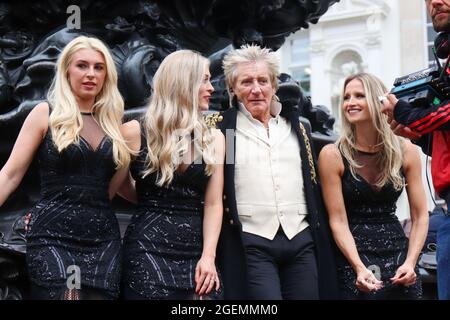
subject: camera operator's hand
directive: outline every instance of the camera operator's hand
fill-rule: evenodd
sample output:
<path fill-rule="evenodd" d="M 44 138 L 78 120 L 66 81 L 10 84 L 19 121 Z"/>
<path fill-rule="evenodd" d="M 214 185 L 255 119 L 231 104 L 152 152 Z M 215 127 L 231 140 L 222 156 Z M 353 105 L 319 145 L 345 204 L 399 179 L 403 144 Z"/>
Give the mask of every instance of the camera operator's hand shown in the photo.
<path fill-rule="evenodd" d="M 396 135 L 404 137 L 412 140 L 416 140 L 420 138 L 422 136 L 418 132 L 414 131 L 407 127 L 398 123 L 394 120 L 393 119 L 388 117 L 388 124 L 389 122 L 391 128 Z"/>
<path fill-rule="evenodd" d="M 418 132 L 411 130 L 411 129 L 400 124 L 394 120 L 393 113 L 395 106 L 399 100 L 392 94 L 386 94 L 381 101 L 382 105 L 381 110 L 384 114 L 386 114 L 388 118 L 387 120 L 391 128 L 396 135 L 404 137 L 413 140 L 417 140 L 422 136 Z"/>
<path fill-rule="evenodd" d="M 389 117 L 389 119 L 393 119 L 393 113 L 396 103 L 397 105 L 398 99 L 392 94 L 386 94 L 385 97 L 386 98 L 382 100 L 382 104 L 381 111 Z"/>

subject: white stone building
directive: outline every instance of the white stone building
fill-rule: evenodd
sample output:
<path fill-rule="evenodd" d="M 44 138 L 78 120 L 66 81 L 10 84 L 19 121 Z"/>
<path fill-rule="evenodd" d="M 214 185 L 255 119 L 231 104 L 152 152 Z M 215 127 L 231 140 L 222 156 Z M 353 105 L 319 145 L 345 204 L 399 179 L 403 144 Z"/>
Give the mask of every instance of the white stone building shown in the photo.
<path fill-rule="evenodd" d="M 435 35 L 427 15 L 424 1 L 412 0 L 342 0 L 330 8 L 316 25 L 311 25 L 309 29 L 302 30 L 288 37 L 284 45 L 277 51 L 282 62 L 281 67 L 282 71 L 290 74 L 299 81 L 305 92 L 311 96 L 313 104 L 327 106 L 336 120 L 335 129 L 339 131 L 339 99 L 346 76 L 359 71 L 370 72 L 381 78 L 388 88 L 392 87 L 395 78 L 428 67 L 434 60 L 430 48 L 433 43 Z M 398 215 L 401 219 L 407 217 L 408 209 L 406 196 L 404 194 L 399 201 Z M 429 195 L 428 204 L 430 210 L 435 207 Z M 424 186 L 429 194 L 424 170 Z M 423 163 L 425 167 L 425 156 Z"/>

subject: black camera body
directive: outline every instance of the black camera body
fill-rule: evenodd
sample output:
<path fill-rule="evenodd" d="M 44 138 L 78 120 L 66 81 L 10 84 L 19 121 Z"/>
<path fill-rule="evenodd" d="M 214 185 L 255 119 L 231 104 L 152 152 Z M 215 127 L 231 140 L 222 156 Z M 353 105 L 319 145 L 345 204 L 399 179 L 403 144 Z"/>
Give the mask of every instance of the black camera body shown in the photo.
<path fill-rule="evenodd" d="M 438 64 L 429 68 L 401 77 L 395 79 L 394 86 L 391 91 L 398 99 L 406 101 L 416 107 L 428 107 L 434 105 L 438 105 L 442 103 L 442 101 L 450 99 L 449 75 L 446 73 L 442 76 L 441 68 Z"/>
<path fill-rule="evenodd" d="M 395 79 L 394 83 L 394 87 L 391 91 L 398 99 L 403 100 L 411 104 L 415 107 L 420 107 L 427 108 L 431 106 L 436 106 L 440 104 L 445 100 L 450 99 L 450 78 L 447 71 L 450 59 L 450 32 L 441 32 L 436 38 L 434 42 L 433 53 L 436 61 L 435 65 L 426 69 Z M 447 60 L 442 68 L 439 58 Z"/>

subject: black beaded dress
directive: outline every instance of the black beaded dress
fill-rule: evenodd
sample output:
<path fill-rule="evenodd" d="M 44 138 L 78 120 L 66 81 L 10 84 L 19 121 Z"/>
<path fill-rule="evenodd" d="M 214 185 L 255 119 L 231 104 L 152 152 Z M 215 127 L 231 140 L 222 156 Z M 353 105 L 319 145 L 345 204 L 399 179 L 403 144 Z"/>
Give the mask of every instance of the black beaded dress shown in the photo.
<path fill-rule="evenodd" d="M 382 281 L 384 287 L 376 292 L 366 293 L 359 291 L 356 286 L 356 274 L 342 253 L 338 253 L 338 267 L 340 291 L 343 299 L 417 299 L 421 297 L 421 284 L 417 268 L 416 267 L 417 280 L 415 285 L 408 287 L 392 284 L 389 279 L 394 276 L 396 271 L 405 261 L 408 249 L 408 240 L 396 215 L 396 202 L 403 190 L 395 190 L 392 184 L 387 184 L 380 188 L 375 185 L 381 171 L 378 162 L 378 153 L 369 153 L 357 151 L 355 157 L 357 161 L 363 167 L 355 170 L 358 180 L 354 178 L 344 157 L 345 170 L 342 177 L 342 189 L 350 230 L 354 238 L 359 255 L 364 265 L 374 272 L 378 279 Z"/>
<path fill-rule="evenodd" d="M 59 154 L 52 140 L 50 126 L 38 152 L 41 182 L 41 198 L 30 213 L 31 217 L 26 235 L 27 245 L 26 258 L 32 285 L 39 288 L 33 298 L 44 299 L 83 299 L 88 297 L 83 292 L 98 292 L 96 298 L 115 298 L 119 296 L 121 257 L 121 242 L 118 222 L 110 205 L 108 191 L 109 183 L 116 170 L 112 152 L 112 140 L 105 135 L 91 116 L 83 116 L 84 126 L 81 132 L 79 144 L 71 144 Z M 81 290 L 75 291 L 79 289 L 77 282 L 81 283 Z"/>
<path fill-rule="evenodd" d="M 188 300 L 197 298 L 194 292 L 195 288 L 195 268 L 201 256 L 203 244 L 203 211 L 205 190 L 209 178 L 205 173 L 205 163 L 198 159 L 181 172 L 177 170 L 170 186 L 160 187 L 156 185 L 157 174 L 153 173 L 142 179 L 142 174 L 146 167 L 147 145 L 144 137 L 142 137 L 142 151 L 136 160 L 132 162 L 130 170 L 132 175 L 136 182 L 136 188 L 138 199 L 138 209 L 127 229 L 124 239 L 124 264 L 123 271 L 124 299 L 184 299 Z M 213 290 L 205 299 L 221 299 L 221 293 Z"/>

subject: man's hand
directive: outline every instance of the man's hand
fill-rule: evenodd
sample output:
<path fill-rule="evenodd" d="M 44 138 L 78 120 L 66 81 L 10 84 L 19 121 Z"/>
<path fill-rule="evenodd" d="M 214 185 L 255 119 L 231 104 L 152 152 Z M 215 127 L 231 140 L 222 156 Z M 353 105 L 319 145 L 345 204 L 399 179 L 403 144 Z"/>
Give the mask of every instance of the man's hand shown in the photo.
<path fill-rule="evenodd" d="M 398 99 L 392 94 L 386 94 L 384 99 L 383 99 L 381 103 L 382 103 L 381 111 L 389 117 L 389 119 L 393 119 L 393 113 L 396 103 L 397 105 Z"/>
<path fill-rule="evenodd" d="M 398 99 L 392 94 L 386 94 L 381 100 L 382 105 L 381 110 L 385 114 L 386 114 L 388 118 L 387 120 L 391 128 L 396 135 L 404 137 L 412 140 L 416 140 L 420 138 L 421 134 L 408 128 L 401 124 L 400 124 L 394 120 L 393 113 L 396 103 L 397 105 Z"/>

